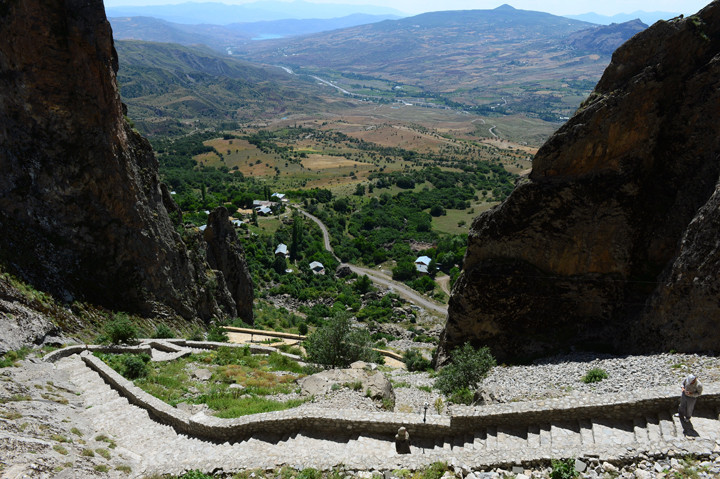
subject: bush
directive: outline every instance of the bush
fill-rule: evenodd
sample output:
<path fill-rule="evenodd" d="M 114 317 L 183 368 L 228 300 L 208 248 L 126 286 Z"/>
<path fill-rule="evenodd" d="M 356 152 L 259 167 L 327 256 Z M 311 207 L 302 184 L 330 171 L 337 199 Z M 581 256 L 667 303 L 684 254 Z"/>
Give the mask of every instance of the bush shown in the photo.
<path fill-rule="evenodd" d="M 199 470 L 191 470 L 180 476 L 180 479 L 213 479 L 213 476 L 205 474 Z"/>
<path fill-rule="evenodd" d="M 607 372 L 600 368 L 594 368 L 590 369 L 582 379 L 583 382 L 588 384 L 591 383 L 599 382 L 609 377 Z"/>
<path fill-rule="evenodd" d="M 127 315 L 123 314 L 116 314 L 113 320 L 105 326 L 105 333 L 112 344 L 119 344 L 123 343 L 128 344 L 133 344 L 137 342 L 138 334 L 137 328 L 132 324 Z"/>
<path fill-rule="evenodd" d="M 148 371 L 147 364 L 150 358 L 147 354 L 138 356 L 134 355 L 126 355 L 123 360 L 124 376 L 129 379 L 133 380 L 141 377 L 145 377 Z"/>
<path fill-rule="evenodd" d="M 496 364 L 494 357 L 492 356 L 488 347 L 483 347 L 477 350 L 474 349 L 470 343 L 466 343 L 461 347 L 457 348 L 451 352 L 452 363 L 439 371 L 435 387 L 448 396 L 463 389 L 475 389 L 477 385 Z"/>
<path fill-rule="evenodd" d="M 174 338 L 174 333 L 169 327 L 164 324 L 161 324 L 156 327 L 155 333 L 153 334 L 153 338 L 159 339 L 163 339 Z"/>
<path fill-rule="evenodd" d="M 304 336 L 307 335 L 308 331 L 308 327 L 307 323 L 303 322 L 298 325 L 298 330 L 299 334 Z"/>
<path fill-rule="evenodd" d="M 460 404 L 471 405 L 473 401 L 474 397 L 474 392 L 467 388 L 463 388 L 453 392 L 450 397 L 450 401 L 456 404 Z"/>
<path fill-rule="evenodd" d="M 425 371 L 431 367 L 431 362 L 423 357 L 419 350 L 415 349 L 408 349 L 403 354 L 403 361 L 405 364 L 408 371 Z"/>
<path fill-rule="evenodd" d="M 207 340 L 213 342 L 229 342 L 229 337 L 225 329 L 219 326 L 214 326 L 210 328 L 207 336 Z"/>
<path fill-rule="evenodd" d="M 331 368 L 338 367 L 346 367 L 353 362 L 360 360 L 375 362 L 380 362 L 379 354 L 372 350 L 372 340 L 368 332 L 364 330 L 352 329 L 348 315 L 340 313 L 331 319 L 324 325 L 307 337 L 303 344 L 309 361 Z"/>
<path fill-rule="evenodd" d="M 562 460 L 551 460 L 551 466 L 550 479 L 573 479 L 578 477 L 579 473 L 575 469 L 575 461 L 570 458 Z"/>

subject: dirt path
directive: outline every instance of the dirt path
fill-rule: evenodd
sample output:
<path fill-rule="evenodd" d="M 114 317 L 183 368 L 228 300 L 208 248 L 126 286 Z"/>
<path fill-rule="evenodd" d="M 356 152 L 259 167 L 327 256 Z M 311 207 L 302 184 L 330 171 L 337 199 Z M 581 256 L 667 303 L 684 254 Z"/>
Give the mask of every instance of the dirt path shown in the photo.
<path fill-rule="evenodd" d="M 402 283 L 395 281 L 390 277 L 385 274 L 372 269 L 358 266 L 348 263 L 344 263 L 335 255 L 331 245 L 329 233 L 327 228 L 320 219 L 299 208 L 298 209 L 301 213 L 316 223 L 322 230 L 325 249 L 333 255 L 344 266 L 348 266 L 354 273 L 362 275 L 366 275 L 374 282 L 382 285 L 390 289 L 405 299 L 428 310 L 436 312 L 444 315 L 447 314 L 447 306 L 439 304 L 421 295 Z"/>
<path fill-rule="evenodd" d="M 449 296 L 451 292 L 450 289 L 450 277 L 446 275 L 438 275 L 435 279 L 436 282 L 445 293 Z"/>

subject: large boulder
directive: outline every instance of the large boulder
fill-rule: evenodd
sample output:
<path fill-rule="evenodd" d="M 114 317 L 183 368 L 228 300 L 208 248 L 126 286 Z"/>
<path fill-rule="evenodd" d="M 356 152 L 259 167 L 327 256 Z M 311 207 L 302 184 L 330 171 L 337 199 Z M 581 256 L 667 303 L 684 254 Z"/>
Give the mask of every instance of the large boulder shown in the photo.
<path fill-rule="evenodd" d="M 332 391 L 333 387 L 361 383 L 361 393 L 377 400 L 388 400 L 394 403 L 395 399 L 394 391 L 390 382 L 382 372 L 358 367 L 357 368 L 339 369 L 332 369 L 320 372 L 300 379 L 298 383 L 305 395 L 323 395 Z"/>
<path fill-rule="evenodd" d="M 720 4 L 716 0 L 694 16 L 659 22 L 618 48 L 597 87 L 570 121 L 558 130 L 537 153 L 530 176 L 519 183 L 506 202 L 477 218 L 472 224 L 462 273 L 453 290 L 437 359 L 442 364 L 451 349 L 467 341 L 488 346 L 500 361 L 538 356 L 574 347 L 629 352 L 675 350 L 692 352 L 716 350 L 720 341 L 720 278 L 716 273 L 720 264 L 718 194 L 720 167 Z"/>

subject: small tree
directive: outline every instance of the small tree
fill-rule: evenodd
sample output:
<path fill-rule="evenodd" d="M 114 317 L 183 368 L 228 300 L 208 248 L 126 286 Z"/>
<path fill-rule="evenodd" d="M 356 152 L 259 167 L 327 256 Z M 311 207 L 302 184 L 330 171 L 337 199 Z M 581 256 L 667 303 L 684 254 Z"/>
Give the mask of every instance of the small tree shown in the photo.
<path fill-rule="evenodd" d="M 435 387 L 448 396 L 455 392 L 465 388 L 470 389 L 476 389 L 477 385 L 496 364 L 495 358 L 492 356 L 488 347 L 483 347 L 477 350 L 473 348 L 470 343 L 466 343 L 461 347 L 457 348 L 451 352 L 452 363 L 439 371 L 438 378 L 435 383 Z"/>
<path fill-rule="evenodd" d="M 359 277 L 356 281 L 354 285 L 355 289 L 360 293 L 367 293 L 372 287 L 372 282 L 367 275 L 364 275 Z"/>
<path fill-rule="evenodd" d="M 111 343 L 116 344 L 132 344 L 137 342 L 138 334 L 138 330 L 131 322 L 126 314 L 122 313 L 117 313 L 112 321 L 106 325 L 105 330 L 107 336 Z"/>
<path fill-rule="evenodd" d="M 361 360 L 374 362 L 378 361 L 378 354 L 372 348 L 372 340 L 369 333 L 365 330 L 353 329 L 348 316 L 343 312 L 332 317 L 327 323 L 308 336 L 303 344 L 309 361 L 322 365 L 327 368 L 346 367 L 353 362 Z"/>
<path fill-rule="evenodd" d="M 403 361 L 405 364 L 408 371 L 424 371 L 430 368 L 431 364 L 430 360 L 424 358 L 419 350 L 415 349 L 408 349 L 403 354 Z"/>

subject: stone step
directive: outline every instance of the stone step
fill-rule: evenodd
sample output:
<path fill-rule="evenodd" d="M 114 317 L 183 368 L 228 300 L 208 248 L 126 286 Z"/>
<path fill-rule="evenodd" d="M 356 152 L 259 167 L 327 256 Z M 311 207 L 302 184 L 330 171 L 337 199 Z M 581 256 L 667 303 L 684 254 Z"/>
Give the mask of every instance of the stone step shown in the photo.
<path fill-rule="evenodd" d="M 577 421 L 562 421 L 551 424 L 550 429 L 551 443 L 553 447 L 570 446 L 576 446 L 581 445 L 580 427 Z"/>
<path fill-rule="evenodd" d="M 635 441 L 642 444 L 646 444 L 650 442 L 649 429 L 648 431 L 647 423 L 645 417 L 638 417 L 633 418 L 633 428 L 635 437 Z"/>
<path fill-rule="evenodd" d="M 659 423 L 660 431 L 662 439 L 666 441 L 670 441 L 678 437 L 682 437 L 682 428 L 680 428 L 680 433 L 678 436 L 678 428 L 676 427 L 672 413 L 664 411 L 658 414 Z"/>
<path fill-rule="evenodd" d="M 527 428 L 516 426 L 517 427 L 498 426 L 497 431 L 497 441 L 499 449 L 515 449 L 527 447 Z"/>

